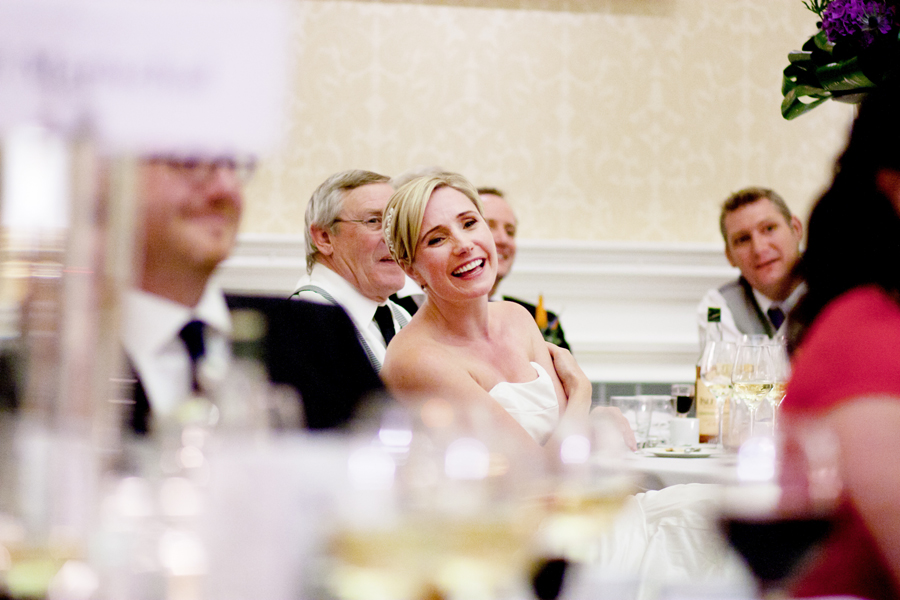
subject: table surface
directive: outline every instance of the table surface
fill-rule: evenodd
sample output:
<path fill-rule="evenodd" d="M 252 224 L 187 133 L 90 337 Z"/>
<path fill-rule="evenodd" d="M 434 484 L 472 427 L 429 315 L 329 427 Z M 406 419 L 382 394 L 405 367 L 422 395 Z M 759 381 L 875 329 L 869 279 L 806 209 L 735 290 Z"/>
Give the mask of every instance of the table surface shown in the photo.
<path fill-rule="evenodd" d="M 689 483 L 726 483 L 732 479 L 737 456 L 716 449 L 714 445 L 700 444 L 701 449 L 712 453 L 707 457 L 692 457 L 688 458 L 655 456 L 652 452 L 666 447 L 642 449 L 625 457 L 625 468 L 637 470 L 647 476 L 643 486 L 647 489 L 659 489 L 673 485 Z"/>

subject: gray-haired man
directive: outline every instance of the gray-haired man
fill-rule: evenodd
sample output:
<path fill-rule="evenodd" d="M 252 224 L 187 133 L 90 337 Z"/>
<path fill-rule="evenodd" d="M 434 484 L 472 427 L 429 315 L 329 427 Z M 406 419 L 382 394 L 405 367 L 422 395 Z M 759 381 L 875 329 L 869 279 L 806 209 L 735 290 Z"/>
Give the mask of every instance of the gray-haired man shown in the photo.
<path fill-rule="evenodd" d="M 394 332 L 405 325 L 410 318 L 407 312 L 387 298 L 404 286 L 405 276 L 402 270 L 391 258 L 382 235 L 382 218 L 384 209 L 393 191 L 389 177 L 368 171 L 350 170 L 332 175 L 315 190 L 307 206 L 305 220 L 307 273 L 298 281 L 294 297 L 306 300 L 340 305 L 349 315 L 357 329 L 360 341 L 376 370 L 380 370 L 388 343 Z"/>

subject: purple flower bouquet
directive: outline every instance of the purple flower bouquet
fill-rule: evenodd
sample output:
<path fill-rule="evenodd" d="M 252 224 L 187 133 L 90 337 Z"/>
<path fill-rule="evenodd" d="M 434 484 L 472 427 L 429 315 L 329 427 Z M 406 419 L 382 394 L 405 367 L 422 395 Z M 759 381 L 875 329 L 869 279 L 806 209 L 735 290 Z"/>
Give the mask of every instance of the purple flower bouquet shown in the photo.
<path fill-rule="evenodd" d="M 896 76 L 900 58 L 900 13 L 895 2 L 884 0 L 805 0 L 804 5 L 819 16 L 818 32 L 806 41 L 801 50 L 789 53 L 789 64 L 784 70 L 782 89 L 783 99 L 781 110 L 785 119 L 796 118 L 829 99 L 845 102 L 858 102 L 868 89 L 876 87 L 888 77 Z"/>

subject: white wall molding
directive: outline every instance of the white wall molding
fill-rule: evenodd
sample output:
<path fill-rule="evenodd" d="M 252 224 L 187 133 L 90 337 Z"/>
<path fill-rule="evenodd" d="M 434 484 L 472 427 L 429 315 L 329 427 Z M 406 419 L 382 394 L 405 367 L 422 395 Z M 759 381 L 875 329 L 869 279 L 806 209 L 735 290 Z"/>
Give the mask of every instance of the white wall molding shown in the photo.
<path fill-rule="evenodd" d="M 683 244 L 520 240 L 515 270 L 503 283 L 501 292 L 536 303 L 539 294 L 543 294 L 547 308 L 558 313 L 576 358 L 593 382 L 675 382 L 692 381 L 698 350 L 695 310 L 698 301 L 709 287 L 716 287 L 736 276 L 738 271 L 729 266 L 718 244 Z M 240 237 L 235 253 L 222 266 L 216 276 L 226 290 L 288 296 L 305 268 L 304 242 L 301 236 L 244 234 Z"/>

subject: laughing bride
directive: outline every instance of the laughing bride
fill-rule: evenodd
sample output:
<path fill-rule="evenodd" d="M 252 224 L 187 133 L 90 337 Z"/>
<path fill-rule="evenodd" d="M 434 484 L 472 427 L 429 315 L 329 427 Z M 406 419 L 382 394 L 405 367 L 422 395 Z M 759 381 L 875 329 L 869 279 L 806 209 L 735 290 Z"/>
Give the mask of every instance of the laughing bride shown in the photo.
<path fill-rule="evenodd" d="M 464 177 L 453 173 L 441 173 L 414 179 L 397 190 L 385 208 L 384 235 L 392 256 L 425 293 L 428 300 L 390 343 L 381 375 L 389 389 L 400 399 L 439 396 L 468 411 L 488 412 L 500 428 L 524 444 L 543 446 L 561 432 L 586 425 L 591 407 L 591 383 L 568 352 L 545 343 L 531 315 L 523 307 L 511 302 L 489 302 L 489 294 L 496 278 L 497 254 L 491 232 L 483 219 L 481 201 L 474 187 Z M 633 436 L 623 417 L 618 413 L 626 443 L 633 446 Z"/>

